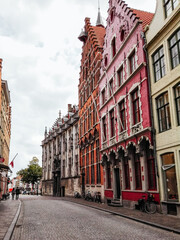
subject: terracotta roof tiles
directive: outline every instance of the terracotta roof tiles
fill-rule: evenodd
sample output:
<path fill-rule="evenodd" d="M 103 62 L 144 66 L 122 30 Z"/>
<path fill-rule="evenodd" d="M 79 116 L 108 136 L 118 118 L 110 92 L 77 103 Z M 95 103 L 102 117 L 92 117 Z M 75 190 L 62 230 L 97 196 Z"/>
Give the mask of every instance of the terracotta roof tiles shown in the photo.
<path fill-rule="evenodd" d="M 138 18 L 142 21 L 143 28 L 144 30 L 145 26 L 150 24 L 154 16 L 154 14 L 149 12 L 144 11 L 135 9 L 130 9 L 134 12 L 132 13 L 135 13 Z"/>

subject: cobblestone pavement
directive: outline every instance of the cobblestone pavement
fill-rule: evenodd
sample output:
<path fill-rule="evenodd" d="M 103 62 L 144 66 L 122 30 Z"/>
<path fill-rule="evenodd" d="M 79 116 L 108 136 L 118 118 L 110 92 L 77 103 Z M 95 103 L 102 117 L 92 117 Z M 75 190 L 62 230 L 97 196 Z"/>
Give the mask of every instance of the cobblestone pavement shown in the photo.
<path fill-rule="evenodd" d="M 20 202 L 16 200 L 7 199 L 9 200 L 1 201 L 0 202 L 0 240 L 2 240 L 6 234 L 15 216 L 18 209 Z"/>
<path fill-rule="evenodd" d="M 67 198 L 62 198 L 36 197 L 30 196 L 30 197 L 21 197 L 22 205 L 22 211 L 19 219 L 17 225 L 19 224 L 18 230 L 15 231 L 12 239 L 17 240 L 47 240 L 55 239 L 66 240 L 76 239 L 85 240 L 95 239 L 100 240 L 128 240 L 154 239 L 173 240 L 180 239 L 179 235 L 146 225 L 124 218 L 115 215 L 115 214 L 102 211 L 78 204 L 74 202 L 70 202 Z M 84 200 L 77 199 L 79 202 Z M 97 205 L 96 203 L 91 203 Z"/>
<path fill-rule="evenodd" d="M 58 198 L 63 200 L 75 202 L 81 204 L 90 206 L 95 208 L 99 208 L 106 211 L 111 211 L 125 217 L 134 219 L 137 221 L 143 222 L 151 225 L 156 225 L 165 229 L 169 229 L 169 231 L 174 231 L 180 234 L 180 218 L 176 217 L 176 216 L 160 214 L 161 213 L 149 214 L 145 213 L 138 210 L 131 209 L 122 207 L 115 207 L 109 206 L 106 204 L 99 204 L 94 202 L 88 201 L 83 200 L 85 199 L 80 198 L 80 199 L 70 197 L 66 197 L 62 198 Z"/>

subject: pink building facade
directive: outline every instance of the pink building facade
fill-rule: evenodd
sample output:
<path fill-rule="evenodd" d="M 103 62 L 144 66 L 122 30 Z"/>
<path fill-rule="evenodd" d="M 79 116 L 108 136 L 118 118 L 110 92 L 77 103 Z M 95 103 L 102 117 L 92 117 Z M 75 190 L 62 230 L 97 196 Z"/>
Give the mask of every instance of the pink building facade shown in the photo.
<path fill-rule="evenodd" d="M 151 192 L 155 196 L 155 200 L 159 203 L 159 196 L 157 184 L 156 163 L 154 156 L 153 139 L 151 121 L 148 79 L 146 67 L 146 59 L 144 49 L 144 30 L 147 24 L 151 22 L 153 14 L 129 8 L 125 2 L 120 0 L 110 0 L 108 12 L 106 32 L 104 43 L 104 48 L 101 72 L 101 76 L 99 84 L 100 104 L 100 122 L 101 132 L 100 136 L 101 158 L 104 171 L 104 185 L 105 191 L 104 193 L 106 202 L 110 204 L 117 204 L 132 208 L 135 208 L 138 200 L 147 192 Z"/>

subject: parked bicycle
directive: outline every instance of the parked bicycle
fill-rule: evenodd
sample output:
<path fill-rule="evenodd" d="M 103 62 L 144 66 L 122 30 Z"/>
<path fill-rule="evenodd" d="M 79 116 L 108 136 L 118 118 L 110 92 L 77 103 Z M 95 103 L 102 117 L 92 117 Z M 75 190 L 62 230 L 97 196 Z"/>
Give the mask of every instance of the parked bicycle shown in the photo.
<path fill-rule="evenodd" d="M 95 202 L 101 203 L 101 193 L 99 192 L 95 192 L 94 199 Z"/>
<path fill-rule="evenodd" d="M 148 195 L 146 200 L 146 196 L 144 195 L 143 194 L 142 199 L 139 199 L 138 202 L 139 207 L 141 211 L 152 214 L 156 212 L 157 211 L 157 207 L 155 202 L 154 197 L 152 194 L 148 193 L 147 193 Z"/>
<path fill-rule="evenodd" d="M 74 196 L 76 198 L 81 198 L 81 196 L 79 192 L 75 191 Z"/>
<path fill-rule="evenodd" d="M 91 201 L 95 201 L 94 200 L 93 196 L 92 196 L 90 191 L 89 190 L 85 196 L 85 200 Z"/>

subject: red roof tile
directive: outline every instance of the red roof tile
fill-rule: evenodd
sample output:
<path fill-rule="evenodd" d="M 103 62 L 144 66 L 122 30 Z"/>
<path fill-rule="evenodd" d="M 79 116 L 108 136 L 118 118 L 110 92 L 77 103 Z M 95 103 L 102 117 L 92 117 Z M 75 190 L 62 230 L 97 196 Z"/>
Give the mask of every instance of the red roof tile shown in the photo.
<path fill-rule="evenodd" d="M 135 13 L 138 18 L 142 21 L 143 28 L 144 30 L 145 26 L 150 24 L 154 16 L 154 14 L 149 12 L 144 11 L 135 9 L 130 9 L 134 12 L 132 13 Z"/>

